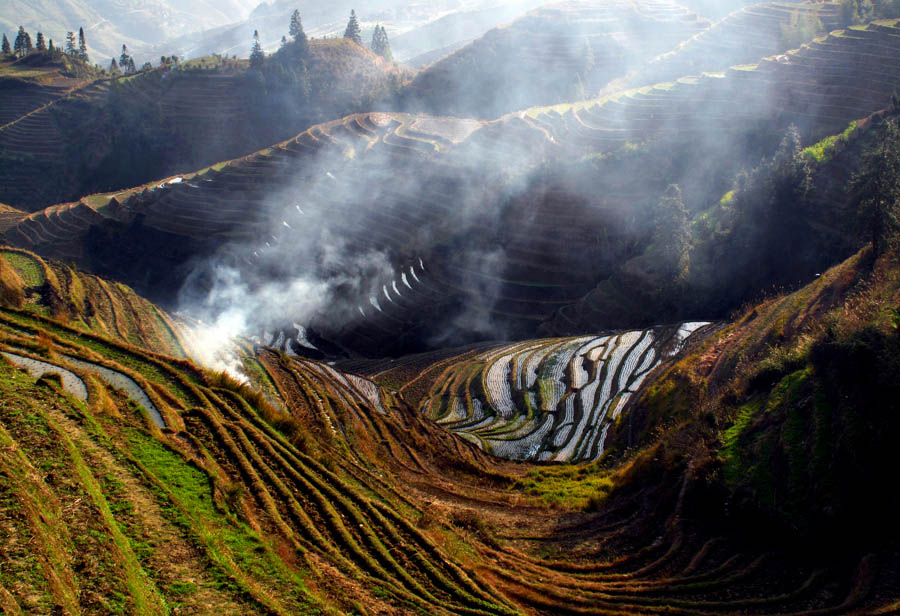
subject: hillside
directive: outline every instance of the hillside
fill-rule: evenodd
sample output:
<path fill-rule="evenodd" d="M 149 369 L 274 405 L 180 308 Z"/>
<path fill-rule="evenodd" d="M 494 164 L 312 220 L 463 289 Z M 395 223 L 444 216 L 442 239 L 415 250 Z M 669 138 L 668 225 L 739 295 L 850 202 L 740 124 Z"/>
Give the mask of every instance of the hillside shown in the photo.
<path fill-rule="evenodd" d="M 523 0 L 450 13 L 418 27 L 398 34 L 391 37 L 391 48 L 396 59 L 412 66 L 419 67 L 432 62 L 419 63 L 416 59 L 428 54 L 438 54 L 436 59 L 453 51 L 479 37 L 489 30 L 519 18 L 526 12 L 545 3 L 538 0 Z"/>
<path fill-rule="evenodd" d="M 900 498 L 892 487 L 900 412 L 900 24 L 900 0 L 802 2 L 573 0 L 545 4 L 451 53 L 417 74 L 345 38 L 295 39 L 246 60 L 213 54 L 114 77 L 42 51 L 0 61 L 0 612 L 13 615 L 526 616 L 876 616 L 900 613 Z M 449 46 L 471 26 L 531 3 L 502 0 L 377 1 L 360 11 L 364 32 L 374 19 L 410 33 L 410 44 Z M 198 46 L 264 23 L 286 31 L 289 0 L 271 0 L 245 20 L 196 35 Z M 298 3 L 308 29 L 307 12 L 342 27 L 349 4 Z"/>
<path fill-rule="evenodd" d="M 275 75 L 267 82 L 248 72 L 246 62 L 213 57 L 189 62 L 177 67 L 165 66 L 131 76 L 36 86 L 22 81 L 5 81 L 4 113 L 6 121 L 0 128 L 0 161 L 11 163 L 0 165 L 0 201 L 29 210 L 103 190 L 120 189 L 174 173 L 180 173 L 254 151 L 293 135 L 310 124 L 332 118 L 331 113 L 347 114 L 387 94 L 399 76 L 395 69 L 367 50 L 345 41 L 318 41 L 311 44 L 308 62 L 309 87 L 304 101 L 291 88 L 297 86 Z M 260 101 L 256 94 L 269 88 L 270 102 Z"/>
<path fill-rule="evenodd" d="M 27 309 L 0 309 L 2 456 L 3 606 L 14 613 L 48 613 L 58 606 L 73 613 L 159 613 L 215 609 L 224 613 L 392 613 L 494 614 L 575 612 L 597 614 L 664 610 L 669 613 L 815 613 L 819 610 L 889 613 L 897 598 L 890 576 L 897 558 L 886 545 L 863 557 L 838 548 L 826 563 L 789 555 L 765 540 L 750 547 L 720 525 L 705 528 L 692 478 L 666 489 L 664 478 L 684 473 L 683 458 L 653 454 L 659 444 L 611 471 L 588 466 L 553 469 L 509 464 L 489 457 L 414 413 L 399 397 L 362 378 L 311 361 L 287 358 L 263 348 L 243 360 L 270 401 L 241 385 L 183 362 L 72 328 Z M 650 402 L 672 374 L 695 367 L 701 349 L 715 348 L 721 359 L 739 350 L 735 329 L 714 335 L 649 384 Z M 837 278 L 852 286 L 852 278 L 836 271 L 803 293 L 817 297 Z M 30 266 L 5 254 L 0 261 L 24 276 Z M 787 298 L 758 310 L 766 323 L 776 306 L 799 305 Z M 114 314 L 140 320 L 143 313 L 120 305 Z M 743 531 L 764 533 L 747 519 Z"/>
<path fill-rule="evenodd" d="M 411 5 L 400 0 L 376 0 L 362 5 L 347 1 L 324 3 L 305 0 L 277 0 L 260 3 L 245 20 L 171 39 L 156 48 L 156 55 L 175 53 L 187 57 L 215 54 L 246 56 L 253 32 L 258 30 L 263 48 L 270 53 L 279 47 L 281 36 L 285 34 L 293 11 L 299 10 L 306 34 L 317 39 L 339 37 L 343 35 L 351 10 L 356 10 L 361 25 L 363 42 L 369 44 L 375 26 L 380 24 L 388 30 L 395 59 L 404 60 L 417 54 L 444 46 L 446 38 L 461 41 L 477 37 L 495 25 L 515 18 L 542 2 L 537 0 L 445 0 Z"/>
<path fill-rule="evenodd" d="M 899 49 L 893 25 L 874 24 L 865 29 L 841 30 L 789 54 L 788 64 L 771 57 L 753 65 L 626 92 L 588 103 L 533 109 L 488 123 L 394 113 L 361 114 L 313 127 L 294 138 L 250 156 L 125 191 L 96 195 L 34 213 L 4 233 L 7 241 L 59 257 L 78 259 L 86 269 L 126 281 L 165 306 L 190 305 L 189 294 L 228 288 L 215 272 L 220 265 L 240 271 L 252 289 L 258 272 L 266 272 L 272 301 L 294 306 L 294 316 L 266 314 L 256 326 L 276 340 L 278 330 L 300 320 L 341 353 L 371 356 L 400 354 L 487 339 L 573 336 L 602 327 L 642 327 L 680 320 L 721 318 L 773 285 L 802 285 L 840 256 L 850 255 L 863 241 L 839 221 L 851 196 L 833 188 L 834 173 L 847 178 L 856 164 L 851 150 L 835 161 L 808 162 L 813 189 L 801 216 L 779 232 L 804 238 L 796 254 L 786 258 L 761 237 L 767 227 L 748 220 L 723 197 L 735 188 L 735 174 L 773 158 L 791 123 L 798 127 L 796 148 L 845 131 L 850 124 L 889 105 L 893 89 L 888 72 Z M 652 249 L 659 199 L 669 184 L 678 184 L 691 221 L 690 268 L 685 289 L 662 289 L 666 265 Z M 301 302 L 291 297 L 291 281 L 298 279 L 323 292 Z M 316 248 L 318 237 L 342 238 L 334 252 Z"/>
<path fill-rule="evenodd" d="M 169 38 L 200 29 L 210 28 L 245 18 L 257 4 L 251 0 L 229 0 L 213 2 L 206 0 L 189 0 L 185 2 L 171 2 L 164 0 L 115 2 L 107 0 L 42 0 L 38 2 L 10 0 L 0 7 L 0 32 L 5 32 L 11 41 L 20 25 L 33 35 L 41 30 L 47 39 L 53 39 L 58 48 L 63 48 L 67 31 L 78 32 L 79 27 L 84 27 L 89 55 L 93 61 L 104 65 L 119 54 L 123 43 L 138 56 L 139 63 L 159 57 L 151 53 L 151 47 Z"/>
<path fill-rule="evenodd" d="M 722 71 L 732 66 L 756 62 L 760 58 L 781 54 L 817 35 L 832 31 L 840 25 L 839 6 L 835 3 L 781 3 L 753 3 L 728 15 L 707 29 L 680 43 L 677 48 L 658 56 L 628 75 L 626 82 L 632 87 L 668 81 L 674 78 L 703 71 Z"/>
<path fill-rule="evenodd" d="M 621 448 L 657 441 L 657 456 L 671 459 L 686 456 L 707 496 L 728 502 L 727 525 L 769 524 L 772 534 L 804 542 L 840 526 L 847 530 L 835 543 L 836 549 L 856 549 L 878 539 L 892 523 L 898 506 L 893 494 L 886 494 L 869 470 L 889 464 L 883 444 L 896 433 L 893 390 L 896 365 L 898 281 L 896 252 L 875 259 L 868 247 L 794 293 L 771 297 L 737 315 L 734 320 L 676 364 L 638 399 L 626 431 L 622 425 L 607 437 Z M 675 426 L 657 440 L 660 423 Z M 861 515 L 869 521 L 863 525 L 852 524 Z"/>
<path fill-rule="evenodd" d="M 404 101 L 410 109 L 432 113 L 491 119 L 508 112 L 533 106 L 583 98 L 595 93 L 642 62 L 673 47 L 710 24 L 675 3 L 598 1 L 594 2 L 568 2 L 544 5 L 507 25 L 490 31 L 482 37 L 421 71 L 404 90 Z"/>

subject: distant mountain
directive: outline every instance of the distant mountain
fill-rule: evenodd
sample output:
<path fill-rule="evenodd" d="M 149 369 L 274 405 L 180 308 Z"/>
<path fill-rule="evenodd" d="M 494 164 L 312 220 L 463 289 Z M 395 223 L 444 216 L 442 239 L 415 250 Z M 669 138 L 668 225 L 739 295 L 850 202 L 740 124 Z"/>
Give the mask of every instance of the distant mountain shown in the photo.
<path fill-rule="evenodd" d="M 140 56 L 154 45 L 189 32 L 207 29 L 245 19 L 257 3 L 256 0 L 96 0 L 7 0 L 0 4 L 0 29 L 11 39 L 21 24 L 34 36 L 40 30 L 58 46 L 63 45 L 66 31 L 77 31 L 80 26 L 85 28 L 88 50 L 94 62 L 104 62 L 120 52 L 123 42 L 143 61 L 151 58 Z"/>
<path fill-rule="evenodd" d="M 244 57 L 248 55 L 253 32 L 258 30 L 264 50 L 274 51 L 287 31 L 291 13 L 296 9 L 300 12 L 307 35 L 313 37 L 342 36 L 351 10 L 356 10 L 362 29 L 363 41 L 368 43 L 375 25 L 383 25 L 387 29 L 395 58 L 401 61 L 429 52 L 449 47 L 445 53 L 483 33 L 493 27 L 522 15 L 528 10 L 541 4 L 540 0 L 443 0 L 425 4 L 410 4 L 401 0 L 376 0 L 363 6 L 351 0 L 338 0 L 330 3 L 312 2 L 308 0 L 277 0 L 276 2 L 260 4 L 246 20 L 179 37 L 158 46 L 154 55 L 174 53 L 184 57 L 197 57 L 214 53 Z"/>
<path fill-rule="evenodd" d="M 390 40 L 394 57 L 415 66 L 414 58 L 423 58 L 429 54 L 444 52 L 433 59 L 451 52 L 498 25 L 512 21 L 531 9 L 545 3 L 541 0 L 522 0 L 488 8 L 455 12 L 399 35 Z"/>

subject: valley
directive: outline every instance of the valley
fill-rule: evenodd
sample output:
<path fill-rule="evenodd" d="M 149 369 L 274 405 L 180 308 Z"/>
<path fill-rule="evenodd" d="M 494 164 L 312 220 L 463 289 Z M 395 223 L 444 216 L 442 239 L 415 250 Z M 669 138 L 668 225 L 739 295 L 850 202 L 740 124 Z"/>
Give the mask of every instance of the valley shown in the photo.
<path fill-rule="evenodd" d="M 69 55 L 40 51 L 0 57 L 0 606 L 8 614 L 466 614 L 870 615 L 900 612 L 900 499 L 890 487 L 899 422 L 900 326 L 900 8 L 890 1 L 750 2 L 572 0 L 549 3 L 448 4 L 443 24 L 457 23 L 459 31 L 408 30 L 410 50 L 447 52 L 420 66 L 402 64 L 345 38 L 292 38 L 248 60 L 216 54 L 167 62 L 121 76 L 100 71 Z M 276 1 L 207 39 L 224 42 L 250 24 L 282 21 L 294 8 Z M 371 9 L 404 20 L 429 11 L 386 1 Z M 308 10 L 331 30 L 341 4 Z"/>

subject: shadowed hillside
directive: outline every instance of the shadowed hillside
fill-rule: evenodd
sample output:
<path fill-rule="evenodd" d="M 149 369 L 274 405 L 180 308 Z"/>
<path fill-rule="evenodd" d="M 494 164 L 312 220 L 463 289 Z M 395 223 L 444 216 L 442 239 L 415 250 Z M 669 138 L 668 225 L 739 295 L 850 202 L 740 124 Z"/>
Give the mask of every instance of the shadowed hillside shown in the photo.
<path fill-rule="evenodd" d="M 691 388 L 710 383 L 712 395 L 733 390 L 730 379 L 744 379 L 776 323 L 786 345 L 842 303 L 867 268 L 865 254 L 796 294 L 758 307 L 752 315 L 689 344 L 686 352 L 649 374 L 637 405 L 627 405 L 609 427 L 621 463 L 553 467 L 513 464 L 493 458 L 413 411 L 400 395 L 327 365 L 245 346 L 241 361 L 260 394 L 223 376 L 40 316 L 37 308 L 0 309 L 0 364 L 2 464 L 3 606 L 14 613 L 50 613 L 57 605 L 73 613 L 161 613 L 177 610 L 286 614 L 323 613 L 558 614 L 676 613 L 745 614 L 890 613 L 897 596 L 891 580 L 898 559 L 888 544 L 834 544 L 827 558 L 788 551 L 758 518 L 743 516 L 748 507 L 767 507 L 767 495 L 754 485 L 769 474 L 731 474 L 747 448 L 765 442 L 740 436 L 755 427 L 752 411 L 743 410 L 733 428 L 730 407 L 672 406 L 667 415 L 680 421 L 661 425 L 654 409 L 698 398 Z M 854 320 L 893 296 L 893 261 L 883 261 L 853 309 Z M 778 370 L 805 370 L 795 357 L 786 364 L 759 363 L 748 393 L 779 383 Z M 863 331 L 838 316 L 835 345 Z M 718 519 L 725 488 L 738 490 L 744 499 L 727 505 L 730 517 Z M 24 276 L 31 266 L 8 251 L 0 262 Z M 854 507 L 868 508 L 877 491 L 856 491 Z M 120 306 L 115 314 L 140 320 L 144 312 Z M 437 357 L 408 364 L 427 377 L 427 368 Z M 812 343 L 810 361 L 822 362 L 821 343 Z M 533 350 L 544 356 L 548 341 L 534 341 Z M 867 472 L 867 457 L 847 468 Z M 748 357 L 736 371 L 729 358 Z M 672 399 L 672 382 L 684 393 Z M 723 463 L 724 475 L 708 474 Z"/>
<path fill-rule="evenodd" d="M 469 45 L 417 76 L 347 39 L 308 41 L 297 32 L 274 54 L 254 53 L 250 62 L 213 56 L 99 81 L 79 66 L 7 59 L 0 67 L 0 350 L 0 612 L 13 614 L 436 615 L 870 616 L 900 613 L 900 499 L 892 488 L 900 395 L 900 28 L 893 0 L 795 3 L 600 1 L 551 3 Z M 466 0 L 424 6 L 385 0 L 376 6 L 405 20 L 473 6 Z M 446 80 L 419 94 L 421 107 L 456 115 L 401 111 L 400 102 L 440 67 Z M 255 19 L 282 19 L 280 2 L 259 7 Z"/>
<path fill-rule="evenodd" d="M 242 362 L 264 397 L 245 386 L 174 359 L 83 332 L 26 310 L 0 309 L 0 363 L 2 464 L 3 607 L 13 613 L 49 613 L 58 607 L 73 613 L 162 613 L 178 610 L 236 613 L 399 613 L 480 614 L 751 613 L 890 612 L 893 556 L 887 546 L 863 557 L 837 549 L 826 562 L 791 557 L 763 540 L 749 546 L 721 525 L 702 526 L 695 479 L 684 473 L 683 458 L 657 454 L 666 445 L 653 445 L 619 467 L 532 467 L 493 459 L 414 412 L 401 398 L 367 380 L 318 363 L 247 347 Z M 689 356 L 646 383 L 653 388 L 715 347 L 720 358 L 738 350 L 735 337 L 716 336 L 690 346 Z M 743 531 L 766 536 L 748 521 Z M 21 273 L 28 268 L 4 256 Z"/>
<path fill-rule="evenodd" d="M 166 66 L 129 76 L 88 82 L 59 80 L 47 84 L 18 81 L 2 81 L 6 85 L 0 129 L 0 183 L 0 201 L 29 210 L 94 192 L 131 186 L 174 173 L 182 172 L 252 152 L 288 137 L 311 124 L 371 106 L 373 100 L 388 95 L 400 73 L 376 55 L 346 40 L 313 41 L 306 62 L 307 89 L 299 96 L 284 77 L 247 71 L 247 61 L 216 57 L 194 60 L 176 67 Z M 13 64 L 10 69 L 41 54 L 35 54 Z"/>
<path fill-rule="evenodd" d="M 507 25 L 490 31 L 481 38 L 426 68 L 404 89 L 403 100 L 411 109 L 466 117 L 493 118 L 517 109 L 587 97 L 640 63 L 670 48 L 709 25 L 673 2 L 621 2 L 597 1 L 548 4 Z"/>
<path fill-rule="evenodd" d="M 642 327 L 680 319 L 719 318 L 771 286 L 800 284 L 861 245 L 861 240 L 838 222 L 850 195 L 834 190 L 833 175 L 853 173 L 852 148 L 834 162 L 812 160 L 801 164 L 814 186 L 806 204 L 782 231 L 804 238 L 792 258 L 760 261 L 764 225 L 729 202 L 738 172 L 760 166 L 755 186 L 764 189 L 775 157 L 801 158 L 795 149 L 846 130 L 849 124 L 889 105 L 893 87 L 888 71 L 899 49 L 893 26 L 873 24 L 864 29 L 842 30 L 788 54 L 789 63 L 767 58 L 760 63 L 625 92 L 587 103 L 532 109 L 489 123 L 391 113 L 361 114 L 314 127 L 289 140 L 255 154 L 161 182 L 57 206 L 32 214 L 4 233 L 9 242 L 61 257 L 78 259 L 87 269 L 127 281 L 164 305 L 202 303 L 210 291 L 231 292 L 222 272 L 235 270 L 272 281 L 265 291 L 271 305 L 289 304 L 292 315 L 255 323 L 265 342 L 275 343 L 280 328 L 311 325 L 332 352 L 381 356 L 493 338 L 575 335 L 612 327 Z M 666 229 L 656 223 L 662 195 L 669 184 L 679 184 L 689 223 L 686 253 L 692 261 L 685 288 L 662 285 L 670 264 L 654 246 Z M 328 307 L 291 298 L 297 280 L 330 296 Z M 338 238 L 335 251 L 317 252 L 317 237 Z M 799 128 L 794 142 L 783 143 L 790 123 Z"/>

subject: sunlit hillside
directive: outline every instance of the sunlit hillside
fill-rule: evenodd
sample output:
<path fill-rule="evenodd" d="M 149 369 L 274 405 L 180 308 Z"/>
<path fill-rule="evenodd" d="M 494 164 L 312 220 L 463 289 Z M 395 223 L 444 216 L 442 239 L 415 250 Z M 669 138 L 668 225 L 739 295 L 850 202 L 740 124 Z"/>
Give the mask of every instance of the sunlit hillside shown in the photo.
<path fill-rule="evenodd" d="M 258 5 L 248 18 L 198 34 L 193 44 L 243 53 L 184 53 L 191 35 L 159 42 L 173 46 L 146 67 L 127 55 L 95 67 L 75 45 L 52 51 L 23 27 L 0 53 L 0 611 L 11 614 L 458 615 L 883 615 L 900 613 L 900 500 L 891 486 L 900 421 L 900 3 L 890 0 L 792 2 L 625 0 L 378 2 L 365 7 L 278 2 Z M 390 44 L 404 37 L 423 65 L 399 63 Z"/>

